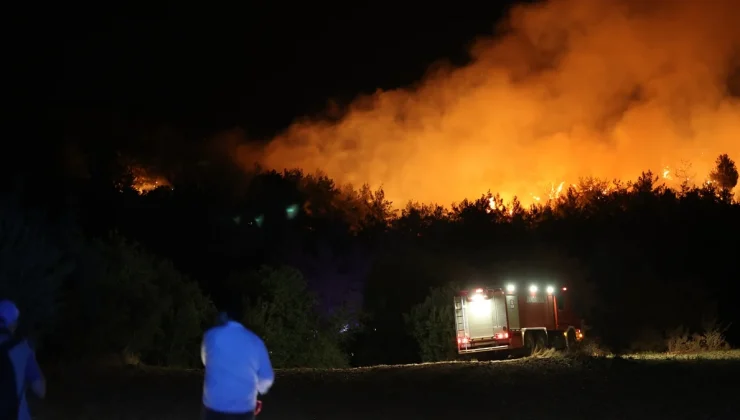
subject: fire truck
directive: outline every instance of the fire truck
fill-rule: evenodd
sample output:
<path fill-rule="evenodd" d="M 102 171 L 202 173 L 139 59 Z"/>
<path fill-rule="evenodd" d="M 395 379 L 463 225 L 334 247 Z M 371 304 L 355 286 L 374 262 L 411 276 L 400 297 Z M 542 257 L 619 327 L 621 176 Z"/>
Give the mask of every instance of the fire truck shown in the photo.
<path fill-rule="evenodd" d="M 575 316 L 567 287 L 542 286 L 530 283 L 522 293 L 513 282 L 505 287 L 477 288 L 461 291 L 454 299 L 458 353 L 463 354 L 492 351 L 511 350 L 520 350 L 529 353 L 537 349 L 552 348 L 561 349 L 572 348 L 584 338 L 581 329 L 581 320 Z"/>

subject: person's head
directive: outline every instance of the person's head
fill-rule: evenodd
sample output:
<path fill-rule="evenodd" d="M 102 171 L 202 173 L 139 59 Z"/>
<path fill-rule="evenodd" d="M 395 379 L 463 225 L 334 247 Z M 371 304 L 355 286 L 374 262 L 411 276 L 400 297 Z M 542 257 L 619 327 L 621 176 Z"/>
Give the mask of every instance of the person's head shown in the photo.
<path fill-rule="evenodd" d="M 12 301 L 8 300 L 2 300 L 0 303 L 0 329 L 6 329 L 12 332 L 16 330 L 19 317 L 20 313 L 16 305 Z"/>
<path fill-rule="evenodd" d="M 222 303 L 219 307 L 220 311 L 219 316 L 219 321 L 224 322 L 230 320 L 238 322 L 241 322 L 243 315 L 243 302 L 240 294 L 232 294 L 225 298 Z"/>
<path fill-rule="evenodd" d="M 227 323 L 230 319 L 229 315 L 225 312 L 222 311 L 217 314 L 216 323 L 218 325 L 222 325 Z"/>

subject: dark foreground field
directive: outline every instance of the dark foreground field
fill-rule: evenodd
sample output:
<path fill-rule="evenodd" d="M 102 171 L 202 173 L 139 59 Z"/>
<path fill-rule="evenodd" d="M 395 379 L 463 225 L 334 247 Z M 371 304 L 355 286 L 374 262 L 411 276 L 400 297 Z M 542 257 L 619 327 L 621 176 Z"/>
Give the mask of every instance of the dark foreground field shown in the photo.
<path fill-rule="evenodd" d="M 633 359 L 578 359 L 559 357 L 498 362 L 467 362 L 328 371 L 280 371 L 273 390 L 265 399 L 265 409 L 260 420 L 383 419 L 461 419 L 476 415 L 480 418 L 541 419 L 740 419 L 740 353 L 732 352 L 691 360 L 660 357 Z M 201 377 L 199 372 L 129 368 L 95 375 L 51 374 L 48 400 L 34 406 L 36 419 L 143 419 L 198 419 Z"/>

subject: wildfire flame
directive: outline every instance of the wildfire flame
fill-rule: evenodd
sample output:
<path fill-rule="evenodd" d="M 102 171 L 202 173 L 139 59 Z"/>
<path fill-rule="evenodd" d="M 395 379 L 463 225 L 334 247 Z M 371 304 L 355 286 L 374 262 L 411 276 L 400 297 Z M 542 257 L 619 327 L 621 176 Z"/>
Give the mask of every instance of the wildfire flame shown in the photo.
<path fill-rule="evenodd" d="M 445 204 L 492 190 L 508 200 L 517 194 L 524 204 L 560 194 L 565 183 L 570 184 L 584 176 L 631 181 L 650 168 L 669 182 L 676 173 L 664 166 L 690 161 L 701 180 L 708 174 L 720 152 L 740 160 L 740 57 L 740 25 L 735 21 L 740 12 L 740 2 L 731 0 L 697 1 L 639 1 L 552 0 L 513 8 L 498 38 L 480 39 L 471 50 L 471 63 L 459 68 L 437 66 L 414 88 L 381 91 L 358 99 L 336 120 L 300 119 L 260 150 L 240 148 L 236 155 L 249 168 L 256 160 L 265 167 L 278 169 L 299 167 L 307 171 L 321 170 L 340 183 L 381 185 L 398 206 L 410 199 Z M 533 191 L 536 185 L 552 184 L 552 188 Z M 682 173 L 678 181 L 687 182 L 694 177 Z M 554 189 L 553 180 L 564 180 Z"/>
<path fill-rule="evenodd" d="M 549 195 L 549 199 L 553 200 L 557 199 L 560 195 L 562 191 L 565 181 L 562 181 L 558 186 L 557 188 L 551 187 L 551 189 Z"/>
<path fill-rule="evenodd" d="M 133 188 L 141 194 L 151 191 L 162 186 L 171 187 L 171 185 L 167 179 L 151 171 L 149 171 L 141 167 L 131 167 L 130 170 L 133 176 Z"/>
<path fill-rule="evenodd" d="M 667 166 L 663 171 L 662 178 L 663 176 L 663 179 L 671 180 L 672 178 L 671 173 L 670 175 L 670 170 Z"/>

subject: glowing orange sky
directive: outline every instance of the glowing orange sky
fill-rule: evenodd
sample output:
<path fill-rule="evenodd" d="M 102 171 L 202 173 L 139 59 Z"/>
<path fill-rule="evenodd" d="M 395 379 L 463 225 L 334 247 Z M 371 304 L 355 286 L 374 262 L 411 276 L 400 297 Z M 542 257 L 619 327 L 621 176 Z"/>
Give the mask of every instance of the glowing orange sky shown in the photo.
<path fill-rule="evenodd" d="M 545 196 L 551 184 L 574 183 L 581 176 L 635 180 L 643 169 L 661 173 L 667 165 L 672 170 L 689 160 L 698 182 L 706 178 L 716 156 L 723 152 L 740 162 L 740 98 L 729 95 L 728 80 L 734 67 L 740 66 L 740 1 L 663 0 L 645 1 L 555 0 L 538 5 L 518 7 L 509 15 L 504 36 L 479 40 L 471 50 L 473 62 L 464 68 L 438 70 L 425 76 L 416 87 L 385 91 L 356 100 L 338 123 L 302 118 L 259 151 L 242 148 L 237 153 L 244 164 L 258 160 L 269 168 L 299 167 L 309 172 L 319 169 L 341 183 L 383 185 L 388 197 L 399 206 L 410 200 L 448 204 L 466 197 L 475 198 L 490 189 L 508 199 L 517 194 L 524 203 L 532 202 L 532 195 Z"/>

